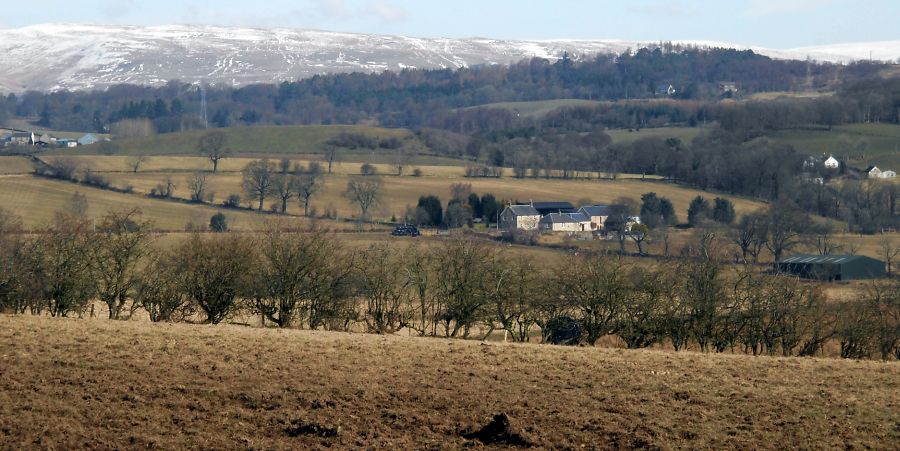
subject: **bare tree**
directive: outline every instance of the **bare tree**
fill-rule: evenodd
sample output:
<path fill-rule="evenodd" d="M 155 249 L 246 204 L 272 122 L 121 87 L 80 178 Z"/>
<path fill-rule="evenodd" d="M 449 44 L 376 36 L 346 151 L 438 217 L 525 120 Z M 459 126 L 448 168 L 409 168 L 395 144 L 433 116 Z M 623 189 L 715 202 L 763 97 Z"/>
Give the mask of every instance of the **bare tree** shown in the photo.
<path fill-rule="evenodd" d="M 786 202 L 777 202 L 770 205 L 766 217 L 766 227 L 768 234 L 766 242 L 766 246 L 772 254 L 776 263 L 781 261 L 784 253 L 791 250 L 800 243 L 803 232 L 807 230 L 810 220 L 796 205 Z"/>
<path fill-rule="evenodd" d="M 629 236 L 635 244 L 637 248 L 639 255 L 645 255 L 643 247 L 644 242 L 649 238 L 650 230 L 645 224 L 634 224 L 629 232 Z"/>
<path fill-rule="evenodd" d="M 327 162 L 327 168 L 328 174 L 332 174 L 332 166 L 334 162 L 339 161 L 339 151 L 338 147 L 332 144 L 326 144 L 324 150 L 324 155 Z"/>
<path fill-rule="evenodd" d="M 88 201 L 86 196 L 80 192 L 76 191 L 70 198 L 69 202 L 65 209 L 65 213 L 77 218 L 86 218 L 89 206 Z"/>
<path fill-rule="evenodd" d="M 413 159 L 414 153 L 406 146 L 401 146 L 396 149 L 395 158 L 395 166 L 397 170 L 397 175 L 402 177 L 404 169 L 409 163 Z"/>
<path fill-rule="evenodd" d="M 286 213 L 287 205 L 290 200 L 297 194 L 297 178 L 291 174 L 280 172 L 272 175 L 273 193 L 276 198 L 281 201 L 280 210 L 282 214 Z"/>
<path fill-rule="evenodd" d="M 199 235 L 193 235 L 178 246 L 175 253 L 178 259 L 176 266 L 180 269 L 181 287 L 194 304 L 198 306 L 206 316 L 206 323 L 217 324 L 229 317 L 239 306 L 238 300 L 244 296 L 250 285 L 251 270 L 256 266 L 256 247 L 253 242 L 239 235 L 225 234 L 220 237 L 206 237 Z"/>
<path fill-rule="evenodd" d="M 131 315 L 123 316 L 123 310 L 133 298 L 138 280 L 139 266 L 149 250 L 149 223 L 141 220 L 141 212 L 137 208 L 124 212 L 110 212 L 96 225 L 96 234 L 92 242 L 90 257 L 96 286 L 96 292 L 99 299 L 107 305 L 110 319 L 128 319 Z"/>
<path fill-rule="evenodd" d="M 142 154 L 130 157 L 128 160 L 128 163 L 133 173 L 137 173 L 140 169 L 141 165 L 143 165 L 147 160 L 149 158 Z"/>
<path fill-rule="evenodd" d="M 190 191 L 191 201 L 201 203 L 208 200 L 208 183 L 207 174 L 200 172 L 195 172 L 188 181 L 188 187 Z"/>
<path fill-rule="evenodd" d="M 885 260 L 887 272 L 889 275 L 893 274 L 893 262 L 900 254 L 900 240 L 884 234 L 879 241 L 881 257 Z"/>
<path fill-rule="evenodd" d="M 615 331 L 615 320 L 623 304 L 629 302 L 632 293 L 626 276 L 628 272 L 623 261 L 600 256 L 586 256 L 578 259 L 576 263 L 567 262 L 556 267 L 553 276 L 553 285 L 563 303 L 578 312 L 580 323 L 584 329 L 587 343 L 593 345 L 602 337 Z"/>
<path fill-rule="evenodd" d="M 367 219 L 369 211 L 372 207 L 378 205 L 380 202 L 383 186 L 383 182 L 380 178 L 372 177 L 356 177 L 348 181 L 347 188 L 344 193 L 344 197 L 360 208 L 362 219 Z"/>
<path fill-rule="evenodd" d="M 738 246 L 742 254 L 743 263 L 757 263 L 760 255 L 765 245 L 767 234 L 765 217 L 757 213 L 752 213 L 743 216 L 731 237 L 732 241 Z"/>
<path fill-rule="evenodd" d="M 178 258 L 173 252 L 150 253 L 148 263 L 140 274 L 135 293 L 135 302 L 145 310 L 152 322 L 171 321 L 178 322 L 190 317 L 195 313 L 195 306 L 191 301 L 187 291 L 183 289 L 182 270 L 181 264 L 187 263 Z"/>
<path fill-rule="evenodd" d="M 323 178 L 321 174 L 322 173 L 309 171 L 297 174 L 294 179 L 296 188 L 300 202 L 304 209 L 304 216 L 309 216 L 309 210 L 311 198 L 317 194 L 323 188 Z"/>
<path fill-rule="evenodd" d="M 255 277 L 254 307 L 256 312 L 280 327 L 289 327 L 302 320 L 317 326 L 321 324 L 323 314 L 329 311 L 329 302 L 340 302 L 349 294 L 344 288 L 352 267 L 352 257 L 346 254 L 338 242 L 328 237 L 322 230 L 312 230 L 307 233 L 290 233 L 272 229 L 266 233 L 264 241 L 260 243 L 261 259 Z"/>
<path fill-rule="evenodd" d="M 409 278 L 401 260 L 401 256 L 385 244 L 372 245 L 361 253 L 359 261 L 363 264 L 358 265 L 359 293 L 366 303 L 364 318 L 369 332 L 381 334 L 391 334 L 407 326 L 411 318 L 410 302 L 413 295 L 411 288 L 413 281 Z"/>
<path fill-rule="evenodd" d="M 218 165 L 221 160 L 228 157 L 230 152 L 225 149 L 225 145 L 227 140 L 227 135 L 221 131 L 210 131 L 201 136 L 198 142 L 197 147 L 198 153 L 207 158 L 213 163 L 213 173 L 217 172 Z"/>
<path fill-rule="evenodd" d="M 265 199 L 272 195 L 275 189 L 275 176 L 276 169 L 274 164 L 270 163 L 267 159 L 253 161 L 245 167 L 243 171 L 242 187 L 249 197 L 258 201 L 258 209 L 262 211 Z"/>

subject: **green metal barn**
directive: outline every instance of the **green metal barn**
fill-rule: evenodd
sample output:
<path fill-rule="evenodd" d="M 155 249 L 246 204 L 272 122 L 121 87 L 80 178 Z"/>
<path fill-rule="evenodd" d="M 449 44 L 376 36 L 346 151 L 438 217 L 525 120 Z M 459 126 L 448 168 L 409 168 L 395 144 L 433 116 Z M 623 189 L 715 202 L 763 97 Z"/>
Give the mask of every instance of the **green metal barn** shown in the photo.
<path fill-rule="evenodd" d="M 778 263 L 779 272 L 795 274 L 803 278 L 838 281 L 882 278 L 886 276 L 885 263 L 879 260 L 865 256 L 853 255 L 818 255 L 798 254 L 787 258 Z"/>

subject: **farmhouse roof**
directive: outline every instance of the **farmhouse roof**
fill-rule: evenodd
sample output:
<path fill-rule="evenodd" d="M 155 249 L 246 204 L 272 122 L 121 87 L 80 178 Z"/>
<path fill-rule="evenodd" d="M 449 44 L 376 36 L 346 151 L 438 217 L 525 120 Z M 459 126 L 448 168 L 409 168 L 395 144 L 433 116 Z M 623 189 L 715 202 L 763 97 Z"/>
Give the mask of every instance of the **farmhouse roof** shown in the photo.
<path fill-rule="evenodd" d="M 518 216 L 539 216 L 540 214 L 535 208 L 530 205 L 509 205 L 507 208 L 511 210 L 514 215 Z"/>
<path fill-rule="evenodd" d="M 532 202 L 531 206 L 542 214 L 566 212 L 575 212 L 576 210 L 573 204 L 569 202 L 557 201 L 545 201 L 541 202 Z"/>
<path fill-rule="evenodd" d="M 572 218 L 569 214 L 555 213 L 550 213 L 542 218 L 540 222 L 547 223 L 576 223 L 579 222 Z"/>
<path fill-rule="evenodd" d="M 588 215 L 593 216 L 609 216 L 612 214 L 612 210 L 610 206 L 600 205 L 594 205 L 590 206 L 582 206 L 580 210 Z"/>
<path fill-rule="evenodd" d="M 864 172 L 868 173 L 874 170 L 878 169 L 877 166 L 872 165 L 872 166 L 867 167 Z"/>
<path fill-rule="evenodd" d="M 586 214 L 581 212 L 577 212 L 573 213 L 563 213 L 568 216 L 574 220 L 580 222 L 588 222 L 590 221 L 590 217 Z"/>

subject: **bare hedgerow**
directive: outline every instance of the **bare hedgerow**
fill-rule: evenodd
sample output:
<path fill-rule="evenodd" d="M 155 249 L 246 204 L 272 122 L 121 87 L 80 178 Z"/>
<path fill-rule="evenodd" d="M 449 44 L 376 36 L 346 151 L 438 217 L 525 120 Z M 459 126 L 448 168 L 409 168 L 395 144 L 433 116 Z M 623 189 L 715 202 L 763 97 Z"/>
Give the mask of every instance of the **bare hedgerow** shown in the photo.
<path fill-rule="evenodd" d="M 210 237 L 195 234 L 185 240 L 176 247 L 175 252 L 177 259 L 176 264 L 181 271 L 182 288 L 191 300 L 205 314 L 207 323 L 216 324 L 221 322 L 237 311 L 250 286 L 252 269 L 256 264 L 256 247 L 252 241 L 244 236 L 233 234 L 214 235 Z"/>
<path fill-rule="evenodd" d="M 110 319 L 128 319 L 134 311 L 133 307 L 126 316 L 124 311 L 126 307 L 135 305 L 132 301 L 137 283 L 140 266 L 150 250 L 150 223 L 141 219 L 141 211 L 135 209 L 123 212 L 111 212 L 102 218 L 96 226 L 90 249 L 90 260 L 98 298 L 107 305 Z"/>
<path fill-rule="evenodd" d="M 145 310 L 152 322 L 179 322 L 191 317 L 196 313 L 196 305 L 191 300 L 183 285 L 182 275 L 183 275 L 182 267 L 186 262 L 171 252 L 153 253 L 139 276 L 135 294 L 135 304 Z"/>
<path fill-rule="evenodd" d="M 45 307 L 53 317 L 64 317 L 74 313 L 81 314 L 95 294 L 95 286 L 90 259 L 90 249 L 93 244 L 91 234 L 91 223 L 83 219 L 63 214 L 57 214 L 52 224 L 39 232 L 40 239 L 31 240 L 27 251 L 28 259 L 26 264 L 33 277 L 32 281 L 37 298 L 43 304 L 36 309 L 39 313 Z"/>
<path fill-rule="evenodd" d="M 414 297 L 414 279 L 410 278 L 403 264 L 402 256 L 383 243 L 371 246 L 360 253 L 359 265 L 357 265 L 358 289 L 360 295 L 365 301 L 364 319 L 369 333 L 391 334 L 407 326 L 412 318 L 411 302 Z"/>
<path fill-rule="evenodd" d="M 266 233 L 259 247 L 260 259 L 253 283 L 253 310 L 281 328 L 305 322 L 312 328 L 324 326 L 328 319 L 328 312 L 341 310 L 329 308 L 333 304 L 343 304 L 349 294 L 347 286 L 352 266 L 352 256 L 344 251 L 337 241 L 326 236 L 325 231 L 313 230 L 304 233 L 286 232 L 274 229 Z"/>

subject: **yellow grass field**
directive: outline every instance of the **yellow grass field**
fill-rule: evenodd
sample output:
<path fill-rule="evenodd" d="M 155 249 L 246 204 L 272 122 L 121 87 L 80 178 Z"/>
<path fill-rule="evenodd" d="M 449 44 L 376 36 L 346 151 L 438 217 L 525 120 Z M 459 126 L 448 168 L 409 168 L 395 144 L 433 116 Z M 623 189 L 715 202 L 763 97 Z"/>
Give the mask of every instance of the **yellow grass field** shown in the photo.
<path fill-rule="evenodd" d="M 439 196 L 445 203 L 450 197 L 449 188 L 452 183 L 470 183 L 474 192 L 481 194 L 491 192 L 499 199 L 523 202 L 549 200 L 563 200 L 575 203 L 582 199 L 588 199 L 596 203 L 609 203 L 621 197 L 629 197 L 639 202 L 641 194 L 652 191 L 671 200 L 681 218 L 685 217 L 688 204 L 693 197 L 700 195 L 711 198 L 717 195 L 667 183 L 628 179 L 611 181 L 599 180 L 516 179 L 512 178 L 488 179 L 466 179 L 459 177 L 391 177 L 384 177 L 384 192 L 382 205 L 375 212 L 376 216 L 388 218 L 392 215 L 401 217 L 408 206 L 415 206 L 419 196 L 431 194 Z M 314 198 L 312 203 L 320 212 L 329 205 L 335 208 L 340 216 L 347 217 L 358 214 L 355 207 L 341 195 L 347 184 L 349 175 L 336 174 L 326 177 L 324 190 Z M 106 174 L 113 184 L 120 187 L 131 186 L 138 192 L 147 192 L 165 179 L 166 174 L 158 173 Z M 236 173 L 213 175 L 209 178 L 211 189 L 220 201 L 230 194 L 240 194 L 241 175 Z M 722 196 L 733 200 L 737 214 L 744 214 L 763 207 L 764 203 L 728 196 Z M 187 181 L 192 175 L 185 173 L 170 173 L 177 186 L 176 192 L 179 197 L 189 197 Z M 290 206 L 296 213 L 299 208 L 296 203 Z"/>
<path fill-rule="evenodd" d="M 254 229 L 260 227 L 269 217 L 250 212 L 218 209 L 211 207 L 185 204 L 151 199 L 138 195 L 131 195 L 102 190 L 66 182 L 50 180 L 29 176 L 0 177 L 0 206 L 22 217 L 25 227 L 36 227 L 49 223 L 56 212 L 70 204 L 73 195 L 76 191 L 85 195 L 89 206 L 87 216 L 94 218 L 99 218 L 111 210 L 119 211 L 140 207 L 144 217 L 153 221 L 156 228 L 166 230 L 184 230 L 187 223 L 192 221 L 204 227 L 208 224 L 210 216 L 221 210 L 229 220 L 230 227 L 236 230 Z M 304 220 L 293 219 L 299 223 Z"/>
<path fill-rule="evenodd" d="M 33 166 L 31 162 L 23 157 L 13 156 L 0 156 L 0 175 L 29 173 L 33 172 Z"/>
<path fill-rule="evenodd" d="M 572 348 L 292 330 L 261 329 L 227 325 L 212 326 L 0 315 L 0 444 L 9 449 L 44 448 L 367 449 L 460 449 L 478 445 L 492 437 L 502 440 L 491 446 L 503 449 L 517 443 L 547 449 L 892 449 L 900 440 L 900 363 L 806 358 L 778 358 L 593 348 Z M 509 417 L 508 435 L 467 437 L 501 413 Z"/>

